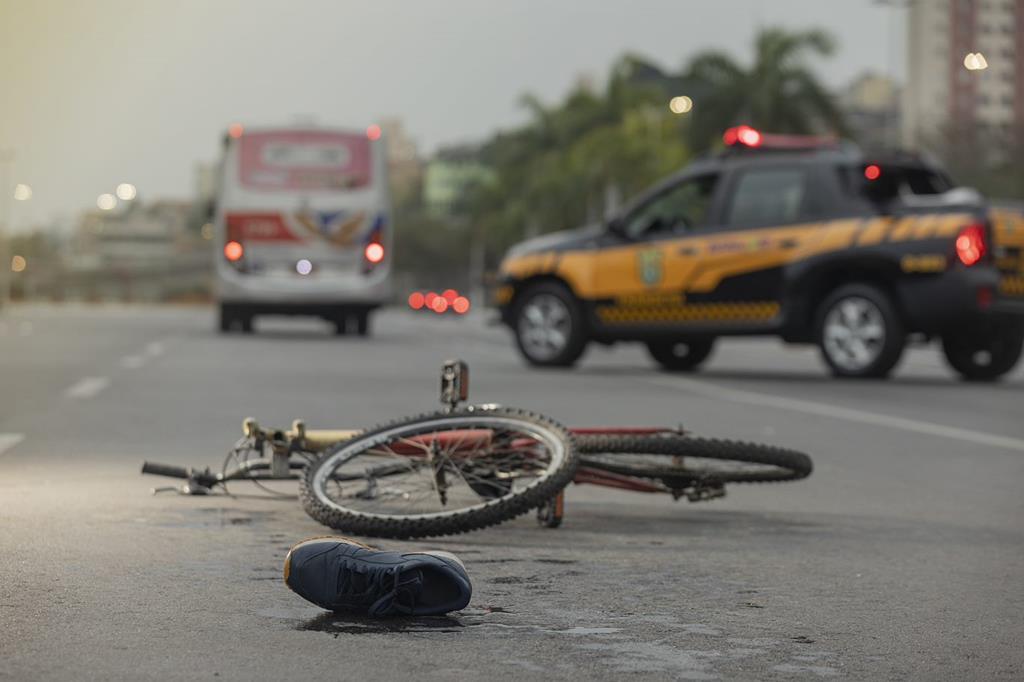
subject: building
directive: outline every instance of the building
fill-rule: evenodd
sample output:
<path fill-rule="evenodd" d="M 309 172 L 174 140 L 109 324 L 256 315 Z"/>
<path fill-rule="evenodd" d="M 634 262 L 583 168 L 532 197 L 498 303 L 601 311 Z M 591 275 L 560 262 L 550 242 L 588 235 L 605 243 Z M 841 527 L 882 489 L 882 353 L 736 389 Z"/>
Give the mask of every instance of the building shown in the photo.
<path fill-rule="evenodd" d="M 212 262 L 208 244 L 189 226 L 195 203 L 191 201 L 158 200 L 147 204 L 139 202 L 125 203 L 116 210 L 106 211 L 94 209 L 83 213 L 71 238 L 64 287 L 66 297 L 105 300 L 164 300 L 207 291 Z"/>
<path fill-rule="evenodd" d="M 400 204 L 419 195 L 423 179 L 423 166 L 416 143 L 407 132 L 400 119 L 386 118 L 379 121 L 387 149 L 387 159 L 389 180 L 396 202 Z"/>
<path fill-rule="evenodd" d="M 903 96 L 903 144 L 909 147 L 927 146 L 948 135 L 968 131 L 1003 136 L 1024 131 L 1024 0 L 909 0 L 907 21 L 907 82 Z M 967 68 L 978 65 L 978 60 L 967 56 L 982 53 L 987 68 Z"/>
<path fill-rule="evenodd" d="M 845 88 L 838 93 L 837 101 L 852 135 L 864 149 L 876 149 L 896 147 L 900 146 L 900 134 L 901 118 L 899 89 L 892 79 L 878 74 L 868 72 L 857 77 Z"/>

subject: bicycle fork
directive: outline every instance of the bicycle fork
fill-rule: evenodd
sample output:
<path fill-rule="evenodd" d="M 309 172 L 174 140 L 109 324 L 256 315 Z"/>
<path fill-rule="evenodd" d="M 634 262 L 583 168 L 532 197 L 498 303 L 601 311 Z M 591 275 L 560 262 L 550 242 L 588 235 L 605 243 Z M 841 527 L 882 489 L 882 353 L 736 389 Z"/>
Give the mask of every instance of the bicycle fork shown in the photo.
<path fill-rule="evenodd" d="M 445 473 L 445 458 L 440 450 L 438 441 L 432 441 L 427 455 L 429 465 L 432 469 L 435 488 L 442 506 L 446 506 L 448 485 Z"/>

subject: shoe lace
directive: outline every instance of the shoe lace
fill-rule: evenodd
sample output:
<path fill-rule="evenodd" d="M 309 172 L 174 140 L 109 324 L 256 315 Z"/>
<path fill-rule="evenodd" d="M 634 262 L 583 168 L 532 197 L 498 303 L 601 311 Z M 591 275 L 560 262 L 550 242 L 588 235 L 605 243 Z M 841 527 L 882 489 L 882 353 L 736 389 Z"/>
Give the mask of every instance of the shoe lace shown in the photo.
<path fill-rule="evenodd" d="M 412 589 L 420 580 L 418 573 L 402 581 L 401 567 L 376 567 L 361 565 L 345 560 L 338 574 L 336 592 L 339 600 L 347 603 L 371 606 L 373 611 L 377 613 L 390 612 L 411 613 L 415 603 L 416 592 Z"/>

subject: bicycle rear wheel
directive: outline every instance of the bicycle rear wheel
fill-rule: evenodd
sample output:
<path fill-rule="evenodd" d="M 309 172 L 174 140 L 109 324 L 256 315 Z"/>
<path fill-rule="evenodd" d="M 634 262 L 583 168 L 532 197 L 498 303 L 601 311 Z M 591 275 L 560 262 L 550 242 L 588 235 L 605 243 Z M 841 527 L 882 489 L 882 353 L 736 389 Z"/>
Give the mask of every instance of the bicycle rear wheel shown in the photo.
<path fill-rule="evenodd" d="M 813 465 L 809 456 L 798 451 L 755 443 L 694 437 L 668 432 L 652 434 L 588 434 L 575 436 L 581 459 L 581 465 L 621 475 L 655 479 L 675 490 L 700 484 L 779 482 L 805 478 L 813 471 Z"/>
<path fill-rule="evenodd" d="M 510 408 L 469 408 L 455 412 L 421 415 L 378 427 L 329 449 L 307 469 L 300 483 L 300 499 L 307 514 L 321 523 L 346 533 L 393 538 L 406 538 L 453 534 L 497 524 L 537 507 L 565 487 L 574 475 L 578 460 L 571 437 L 563 427 L 541 415 Z"/>

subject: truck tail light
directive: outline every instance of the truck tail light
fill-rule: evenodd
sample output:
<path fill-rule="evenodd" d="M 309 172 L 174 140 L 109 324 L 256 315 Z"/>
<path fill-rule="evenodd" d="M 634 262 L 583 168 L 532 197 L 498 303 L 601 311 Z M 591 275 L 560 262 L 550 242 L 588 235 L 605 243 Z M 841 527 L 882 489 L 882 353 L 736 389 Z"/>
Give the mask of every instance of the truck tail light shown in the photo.
<path fill-rule="evenodd" d="M 982 260 L 988 252 L 985 226 L 979 223 L 966 226 L 958 233 L 955 243 L 957 257 L 964 265 L 970 267 Z"/>

